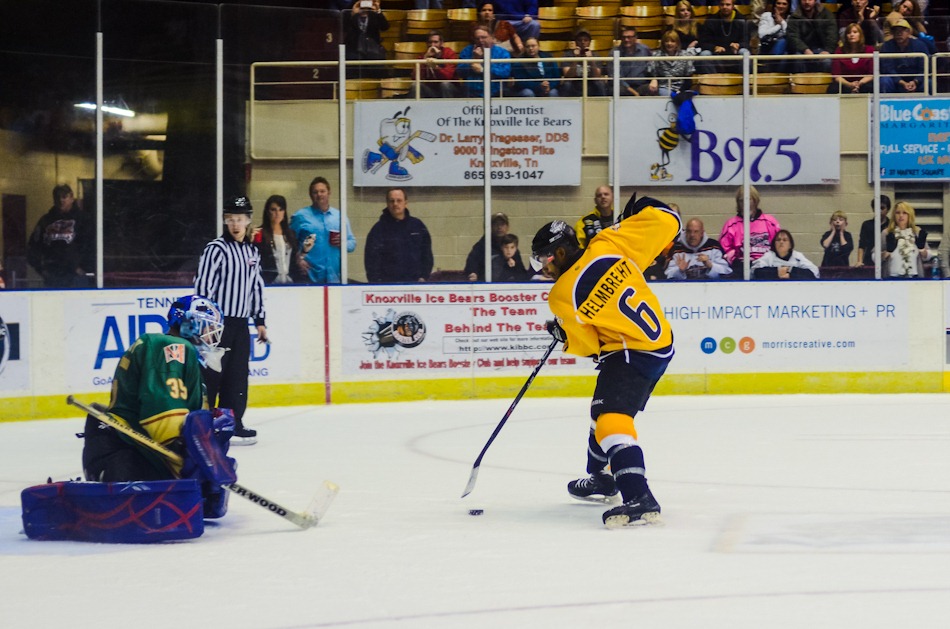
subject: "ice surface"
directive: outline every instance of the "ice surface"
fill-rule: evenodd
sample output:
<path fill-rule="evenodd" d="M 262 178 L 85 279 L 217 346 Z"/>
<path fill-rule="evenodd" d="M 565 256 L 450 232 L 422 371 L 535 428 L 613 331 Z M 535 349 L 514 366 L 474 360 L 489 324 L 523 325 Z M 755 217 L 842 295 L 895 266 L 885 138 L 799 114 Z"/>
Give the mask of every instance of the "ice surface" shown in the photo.
<path fill-rule="evenodd" d="M 663 508 L 664 526 L 608 531 L 600 524 L 603 506 L 571 501 L 564 484 L 584 473 L 588 399 L 532 399 L 529 392 L 485 457 L 474 492 L 460 500 L 474 459 L 511 401 L 433 402 L 253 409 L 246 420 L 261 432 L 259 445 L 235 449 L 241 483 L 289 507 L 304 509 L 324 478 L 338 482 L 342 491 L 321 525 L 305 532 L 234 496 L 227 518 L 209 525 L 201 539 L 165 545 L 135 546 L 29 541 L 21 532 L 19 492 L 28 485 L 80 476 L 81 418 L 0 424 L 0 627 L 456 628 L 558 627 L 889 628 L 950 627 L 950 395 L 656 397 L 636 421 L 652 487 Z M 474 507 L 486 511 L 477 518 L 467 514 Z"/>

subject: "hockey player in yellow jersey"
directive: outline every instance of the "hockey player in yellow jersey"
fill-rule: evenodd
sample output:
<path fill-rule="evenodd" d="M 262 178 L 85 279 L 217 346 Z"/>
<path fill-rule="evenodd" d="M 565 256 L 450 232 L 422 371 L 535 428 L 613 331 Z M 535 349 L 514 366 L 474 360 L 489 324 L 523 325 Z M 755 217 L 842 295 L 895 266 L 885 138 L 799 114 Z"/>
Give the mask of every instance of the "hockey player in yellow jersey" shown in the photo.
<path fill-rule="evenodd" d="M 609 528 L 658 522 L 661 509 L 647 485 L 643 453 L 638 442 L 633 418 L 642 410 L 673 355 L 673 334 L 659 303 L 643 277 L 643 272 L 681 230 L 680 217 L 661 202 L 647 197 L 637 200 L 631 197 L 618 222 L 606 228 L 589 241 L 586 249 L 580 249 L 574 230 L 561 220 L 548 223 L 537 234 L 532 242 L 533 266 L 555 281 L 547 301 L 556 318 L 547 324 L 548 330 L 571 354 L 594 357 L 599 374 L 591 406 L 592 422 L 588 446 L 587 471 L 592 476 L 568 483 L 568 492 L 577 499 L 609 503 L 620 492 L 624 503 L 603 513 L 604 524 Z"/>

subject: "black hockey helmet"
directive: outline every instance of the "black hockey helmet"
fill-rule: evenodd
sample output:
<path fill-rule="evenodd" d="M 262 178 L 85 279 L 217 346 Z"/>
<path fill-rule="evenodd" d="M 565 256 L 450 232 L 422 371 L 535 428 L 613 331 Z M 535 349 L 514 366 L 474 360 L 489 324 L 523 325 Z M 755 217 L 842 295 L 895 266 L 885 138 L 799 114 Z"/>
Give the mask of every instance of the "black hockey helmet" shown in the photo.
<path fill-rule="evenodd" d="M 533 256 L 551 255 L 557 248 L 562 246 L 575 249 L 579 247 L 578 241 L 574 230 L 565 221 L 555 220 L 544 225 L 537 233 L 532 242 L 532 252 Z"/>
<path fill-rule="evenodd" d="M 548 223 L 539 230 L 532 241 L 532 255 L 530 259 L 530 265 L 535 272 L 540 272 L 552 259 L 556 250 L 561 246 L 565 249 L 570 259 L 574 259 L 580 252 L 579 244 L 574 230 L 564 221 L 557 220 Z"/>
<path fill-rule="evenodd" d="M 531 242 L 531 258 L 544 265 L 544 258 L 552 256 L 558 247 L 564 247 L 569 253 L 581 248 L 577 241 L 577 235 L 572 227 L 563 221 L 552 221 L 539 230 Z"/>
<path fill-rule="evenodd" d="M 224 204 L 223 213 L 228 214 L 244 214 L 251 216 L 253 211 L 251 203 L 247 197 L 243 196 L 235 196 L 235 197 L 228 198 Z"/>

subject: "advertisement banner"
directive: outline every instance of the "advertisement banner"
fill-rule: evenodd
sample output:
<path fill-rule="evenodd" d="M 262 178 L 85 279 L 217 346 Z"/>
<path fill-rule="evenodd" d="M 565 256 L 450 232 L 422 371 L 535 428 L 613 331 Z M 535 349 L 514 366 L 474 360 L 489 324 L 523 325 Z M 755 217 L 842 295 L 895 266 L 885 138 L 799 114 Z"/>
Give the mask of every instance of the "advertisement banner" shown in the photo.
<path fill-rule="evenodd" d="M 821 282 L 807 283 L 807 291 L 796 290 L 791 300 L 788 287 L 779 282 L 730 283 L 725 285 L 713 283 L 660 283 L 652 285 L 674 330 L 676 354 L 670 368 L 670 373 L 726 373 L 868 371 L 900 371 L 909 369 L 911 324 L 908 285 L 900 282 L 850 283 Z M 796 289 L 805 287 L 805 283 L 793 283 Z"/>
<path fill-rule="evenodd" d="M 426 100 L 410 101 L 357 101 L 354 106 L 354 155 L 359 164 L 354 164 L 354 185 L 358 187 L 424 186 L 431 187 L 480 186 L 484 184 L 484 115 L 482 102 L 477 100 Z M 580 186 L 582 131 L 581 102 L 576 100 L 546 100 L 545 104 L 518 99 L 495 102 L 491 108 L 491 181 L 496 186 Z"/>
<path fill-rule="evenodd" d="M 155 289 L 149 290 L 97 292 L 93 291 L 74 292 L 64 296 L 64 312 L 67 323 L 66 345 L 67 355 L 73 357 L 65 382 L 71 392 L 109 390 L 119 359 L 137 338 L 144 333 L 160 333 L 166 329 L 166 317 L 173 300 L 183 294 L 180 290 Z M 251 339 L 250 375 L 252 383 L 279 382 L 292 382 L 300 379 L 300 346 L 293 339 L 282 336 L 281 331 L 296 330 L 299 326 L 299 293 L 293 290 L 269 290 L 264 293 L 270 344 L 257 343 L 257 328 L 249 324 Z"/>
<path fill-rule="evenodd" d="M 741 185 L 744 158 L 742 101 L 737 99 L 699 96 L 679 107 L 670 99 L 623 99 L 620 104 L 620 119 L 637 123 L 621 124 L 618 130 L 621 185 Z M 840 179 L 840 149 L 839 108 L 824 98 L 794 97 L 751 98 L 744 116 L 749 122 L 749 140 L 750 180 L 755 185 L 838 184 Z M 696 129 L 688 134 L 682 132 L 694 124 Z"/>
<path fill-rule="evenodd" d="M 865 283 L 810 283 L 804 297 L 790 302 L 788 288 L 778 283 L 707 283 L 652 283 L 674 332 L 676 353 L 669 373 L 758 373 L 905 370 L 910 369 L 910 320 L 908 286 L 900 282 L 875 284 L 872 292 Z M 517 371 L 533 364 L 550 342 L 543 323 L 552 316 L 546 302 L 549 285 L 523 285 L 421 288 L 354 287 L 343 290 L 343 307 L 347 324 L 342 331 L 343 376 L 403 378 L 408 375 L 442 375 Z M 562 373 L 593 373 L 590 360 L 567 355 L 557 349 L 551 366 Z"/>
<path fill-rule="evenodd" d="M 546 302 L 550 283 L 527 285 L 505 285 L 477 287 L 441 285 L 437 287 L 356 287 L 343 290 L 343 310 L 347 322 L 342 331 L 343 357 L 342 374 L 346 376 L 402 378 L 408 375 L 470 375 L 474 372 L 485 375 L 523 373 L 525 367 L 535 365 L 552 340 L 543 324 L 552 317 Z M 590 370 L 590 361 L 565 355 L 557 348 L 549 361 L 550 371 L 582 365 L 585 370 Z"/>
<path fill-rule="evenodd" d="M 30 295 L 24 293 L 0 292 L 0 393 L 29 393 L 31 388 L 29 352 L 30 342 Z"/>
<path fill-rule="evenodd" d="M 950 99 L 927 99 L 906 98 L 902 99 L 881 100 L 880 104 L 879 129 L 881 179 L 901 181 L 937 181 L 950 179 Z"/>

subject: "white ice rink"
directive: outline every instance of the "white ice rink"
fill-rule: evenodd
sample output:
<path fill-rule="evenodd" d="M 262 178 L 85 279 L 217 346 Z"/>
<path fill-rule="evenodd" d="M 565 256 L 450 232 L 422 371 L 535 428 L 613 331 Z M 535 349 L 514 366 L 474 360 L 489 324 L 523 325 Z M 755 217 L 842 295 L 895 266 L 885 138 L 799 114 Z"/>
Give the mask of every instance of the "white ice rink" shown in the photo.
<path fill-rule="evenodd" d="M 304 509 L 323 478 L 338 482 L 342 491 L 321 525 L 306 532 L 234 496 L 228 517 L 207 527 L 203 537 L 186 542 L 146 546 L 29 541 L 21 532 L 19 491 L 31 484 L 79 476 L 82 419 L 0 424 L 0 627 L 139 628 L 233 627 L 274 628 L 615 628 L 950 628 L 950 395 L 655 397 L 637 422 L 651 486 L 663 508 L 664 526 L 608 531 L 600 524 L 603 507 L 570 500 L 564 484 L 584 473 L 588 399 L 532 399 L 529 392 L 487 454 L 473 495 L 460 499 L 475 457 L 511 400 L 252 409 L 247 421 L 262 434 L 259 445 L 236 449 L 241 483 L 290 507 Z M 467 515 L 470 508 L 484 508 L 482 517 Z"/>

